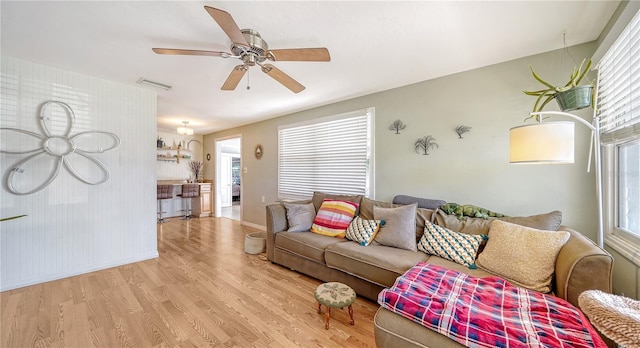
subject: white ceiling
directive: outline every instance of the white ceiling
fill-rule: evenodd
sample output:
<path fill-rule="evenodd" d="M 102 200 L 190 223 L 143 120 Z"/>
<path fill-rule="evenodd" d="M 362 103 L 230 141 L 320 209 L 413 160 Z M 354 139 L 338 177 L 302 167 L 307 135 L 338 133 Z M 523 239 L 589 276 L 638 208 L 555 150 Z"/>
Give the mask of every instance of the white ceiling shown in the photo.
<path fill-rule="evenodd" d="M 132 85 L 141 77 L 173 86 L 171 91 L 158 91 L 158 127 L 175 128 L 185 119 L 200 134 L 224 129 L 459 72 L 561 48 L 565 30 L 567 46 L 596 40 L 620 1 L 254 1 L 61 1 L 19 2 L 2 0 L 1 5 L 1 54 Z M 258 67 L 252 67 L 234 92 L 221 91 L 220 87 L 238 61 L 214 57 L 156 55 L 150 48 L 157 47 L 229 51 L 230 40 L 204 9 L 205 5 L 220 8 L 230 13 L 240 28 L 258 30 L 270 48 L 328 47 L 332 62 L 278 62 L 272 63 L 307 87 L 302 93 L 294 94 L 261 72 Z M 246 90 L 249 75 L 251 90 Z"/>

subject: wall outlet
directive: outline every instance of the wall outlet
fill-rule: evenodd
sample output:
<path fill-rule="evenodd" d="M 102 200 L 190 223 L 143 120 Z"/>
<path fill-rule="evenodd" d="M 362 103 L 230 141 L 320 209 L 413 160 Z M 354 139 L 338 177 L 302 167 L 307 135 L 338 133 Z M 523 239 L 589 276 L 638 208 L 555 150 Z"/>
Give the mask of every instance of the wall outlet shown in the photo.
<path fill-rule="evenodd" d="M 266 202 L 265 201 L 265 196 L 262 196 L 261 199 L 262 203 Z"/>

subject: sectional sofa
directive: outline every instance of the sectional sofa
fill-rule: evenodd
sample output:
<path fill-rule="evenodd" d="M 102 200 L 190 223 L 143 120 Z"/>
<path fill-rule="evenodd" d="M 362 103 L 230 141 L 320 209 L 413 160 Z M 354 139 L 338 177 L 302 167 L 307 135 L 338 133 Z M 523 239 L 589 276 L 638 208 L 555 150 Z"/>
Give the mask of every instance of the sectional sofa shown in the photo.
<path fill-rule="evenodd" d="M 290 232 L 285 204 L 279 203 L 266 206 L 267 222 L 266 254 L 269 261 L 324 281 L 338 281 L 351 286 L 359 295 L 376 301 L 381 290 L 392 286 L 397 278 L 421 261 L 481 277 L 492 275 L 484 269 L 471 269 L 464 265 L 420 251 L 382 245 L 374 242 L 366 247 L 350 240 L 322 235 L 308 231 Z M 551 292 L 578 307 L 578 296 L 585 290 L 596 289 L 611 293 L 613 259 L 609 254 L 580 233 L 561 225 L 561 214 L 556 212 L 536 216 L 500 218 L 511 223 L 543 230 L 563 230 L 568 232 L 568 239 L 558 252 L 554 265 Z M 412 322 L 381 307 L 375 317 L 375 337 L 378 347 L 460 347 L 460 345 L 446 337 Z M 415 241 L 418 242 L 422 235 L 427 221 L 454 231 L 471 234 L 488 234 L 493 219 L 467 218 L 461 219 L 437 209 L 442 202 L 416 199 L 420 204 L 415 210 Z M 374 219 L 374 210 L 381 208 L 393 208 L 401 205 L 371 200 L 361 196 L 350 196 L 315 193 L 312 200 L 297 203 L 301 204 L 312 203 L 317 213 L 324 199 L 348 200 L 358 204 L 356 215 L 364 219 Z"/>

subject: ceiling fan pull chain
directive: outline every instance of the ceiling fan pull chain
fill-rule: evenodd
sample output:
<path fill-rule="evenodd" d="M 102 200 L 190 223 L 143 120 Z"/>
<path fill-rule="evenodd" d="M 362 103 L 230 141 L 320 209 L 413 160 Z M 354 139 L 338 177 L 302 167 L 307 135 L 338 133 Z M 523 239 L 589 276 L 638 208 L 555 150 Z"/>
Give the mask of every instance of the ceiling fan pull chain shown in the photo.
<path fill-rule="evenodd" d="M 249 90 L 250 90 L 250 71 L 247 71 L 247 85 L 246 89 Z"/>

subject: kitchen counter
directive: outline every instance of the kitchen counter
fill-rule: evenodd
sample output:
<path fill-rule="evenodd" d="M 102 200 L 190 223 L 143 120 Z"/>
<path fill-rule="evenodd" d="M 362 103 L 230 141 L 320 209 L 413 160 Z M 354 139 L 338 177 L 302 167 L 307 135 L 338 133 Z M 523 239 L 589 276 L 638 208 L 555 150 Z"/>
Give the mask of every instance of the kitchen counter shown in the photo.
<path fill-rule="evenodd" d="M 163 210 L 163 216 L 168 217 L 172 217 L 183 216 L 186 207 L 186 203 L 178 194 L 182 194 L 182 185 L 188 183 L 183 179 L 164 179 L 156 181 L 158 185 L 173 185 L 173 198 L 169 199 L 163 200 L 162 204 Z M 206 182 L 202 183 L 197 183 L 200 187 L 200 195 L 199 199 L 192 199 L 192 215 L 198 217 L 212 216 L 212 183 Z"/>

